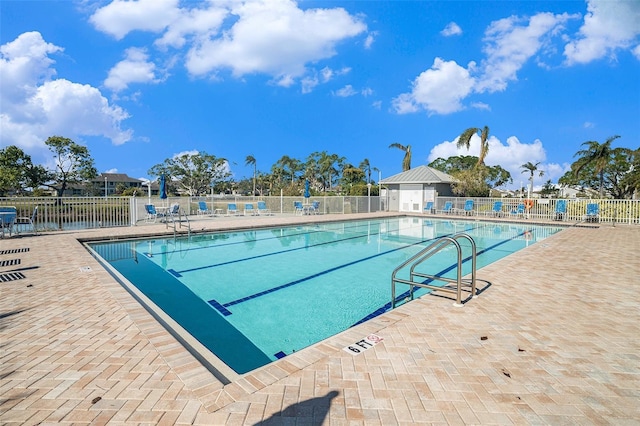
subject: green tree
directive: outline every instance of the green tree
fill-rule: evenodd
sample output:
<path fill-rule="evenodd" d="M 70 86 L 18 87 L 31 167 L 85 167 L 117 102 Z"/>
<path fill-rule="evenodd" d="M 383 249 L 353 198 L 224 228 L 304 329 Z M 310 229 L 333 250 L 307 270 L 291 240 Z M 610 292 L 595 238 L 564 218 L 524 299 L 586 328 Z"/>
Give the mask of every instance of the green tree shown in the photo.
<path fill-rule="evenodd" d="M 541 177 L 544 175 L 544 171 L 538 169 L 538 164 L 539 166 L 540 162 L 538 162 L 534 164 L 532 162 L 528 162 L 520 166 L 523 169 L 521 173 L 528 173 L 530 174 L 529 178 L 530 184 L 530 194 L 533 193 L 533 189 L 534 177 L 535 173 L 538 172 L 538 176 Z"/>
<path fill-rule="evenodd" d="M 226 159 L 222 158 L 218 158 L 205 152 L 201 152 L 194 154 L 185 154 L 164 160 L 164 162 L 153 166 L 148 171 L 149 175 L 154 176 L 159 176 L 164 175 L 168 182 L 176 182 L 191 196 L 206 195 L 211 186 L 226 186 L 228 179 L 231 175 L 228 169 L 228 164 Z"/>
<path fill-rule="evenodd" d="M 69 185 L 75 185 L 83 183 L 95 178 L 98 174 L 91 156 L 87 147 L 78 144 L 70 139 L 59 136 L 53 136 L 48 138 L 45 142 L 49 149 L 54 155 L 55 169 L 47 172 L 46 178 L 46 182 L 42 182 L 42 185 L 55 190 L 58 198 L 62 196 Z"/>
<path fill-rule="evenodd" d="M 37 166 L 33 164 L 30 156 L 17 146 L 9 146 L 0 150 L 0 195 L 5 195 L 9 192 L 14 192 L 21 195 L 29 188 L 34 189 L 42 182 L 47 180 L 47 173 L 43 166 Z"/>
<path fill-rule="evenodd" d="M 510 173 L 499 165 L 494 166 L 478 165 L 478 158 L 474 156 L 453 156 L 446 159 L 439 158 L 430 163 L 429 166 L 436 169 L 451 175 L 459 181 L 452 186 L 454 193 L 464 196 L 489 196 L 491 188 L 499 187 L 512 182 L 512 178 Z"/>
<path fill-rule="evenodd" d="M 371 166 L 369 160 L 366 158 L 360 163 L 359 167 L 365 174 L 366 172 L 366 183 L 370 184 L 371 182 Z"/>
<path fill-rule="evenodd" d="M 405 152 L 405 154 L 403 158 L 402 167 L 403 172 L 411 169 L 411 145 L 406 145 L 406 146 L 396 142 L 389 145 L 389 148 L 395 148 L 400 149 L 400 150 Z"/>
<path fill-rule="evenodd" d="M 547 180 L 543 185 L 541 189 L 540 193 L 542 196 L 553 197 L 557 197 L 557 195 L 559 191 L 557 187 L 550 181 L 552 180 Z"/>
<path fill-rule="evenodd" d="M 245 165 L 252 165 L 253 167 L 253 190 L 252 195 L 256 195 L 256 178 L 257 172 L 256 159 L 252 155 L 248 155 L 245 160 Z"/>
<path fill-rule="evenodd" d="M 489 139 L 489 129 L 487 125 L 482 129 L 473 127 L 465 130 L 460 136 L 457 143 L 457 147 L 460 148 L 464 147 L 468 150 L 470 149 L 470 145 L 471 137 L 479 132 L 480 132 L 480 152 L 478 158 L 477 165 L 479 166 L 483 164 L 489 150 L 488 137 Z"/>
<path fill-rule="evenodd" d="M 585 142 L 580 146 L 586 146 L 586 149 L 580 150 L 574 155 L 579 157 L 577 161 L 571 167 L 577 177 L 581 170 L 590 165 L 593 165 L 594 171 L 597 173 L 599 182 L 599 196 L 602 198 L 604 194 L 604 180 L 605 170 L 612 158 L 615 149 L 611 148 L 611 143 L 620 136 L 616 135 L 609 138 L 601 144 L 596 141 L 589 141 Z"/>

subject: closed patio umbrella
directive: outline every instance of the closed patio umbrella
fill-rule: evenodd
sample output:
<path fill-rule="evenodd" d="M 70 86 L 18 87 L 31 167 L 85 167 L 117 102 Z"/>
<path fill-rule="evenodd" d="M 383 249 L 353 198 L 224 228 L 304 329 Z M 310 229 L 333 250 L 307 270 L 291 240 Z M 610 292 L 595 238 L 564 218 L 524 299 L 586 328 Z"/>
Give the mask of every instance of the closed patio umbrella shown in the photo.
<path fill-rule="evenodd" d="M 309 181 L 307 178 L 305 181 L 304 199 L 305 198 L 307 199 L 310 198 L 310 194 Z"/>
<path fill-rule="evenodd" d="M 164 174 L 160 176 L 159 181 L 159 198 L 163 200 L 167 199 L 166 186 L 166 179 Z"/>

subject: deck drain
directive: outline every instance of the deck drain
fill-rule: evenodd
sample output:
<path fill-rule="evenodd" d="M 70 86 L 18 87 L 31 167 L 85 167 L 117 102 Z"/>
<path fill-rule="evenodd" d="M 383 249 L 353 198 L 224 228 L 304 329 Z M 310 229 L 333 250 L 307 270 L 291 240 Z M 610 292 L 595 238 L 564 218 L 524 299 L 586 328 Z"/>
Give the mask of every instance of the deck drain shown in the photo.
<path fill-rule="evenodd" d="M 92 270 L 90 266 L 83 266 L 85 267 L 80 267 L 80 272 L 85 272 L 83 273 L 89 272 L 93 271 Z"/>
<path fill-rule="evenodd" d="M 4 260 L 0 261 L 0 267 L 13 266 L 18 265 L 22 262 L 21 261 L 20 259 L 11 259 L 9 260 Z"/>
<path fill-rule="evenodd" d="M 26 278 L 25 275 L 19 272 L 14 272 L 10 273 L 6 273 L 0 274 L 0 282 L 8 282 Z"/>
<path fill-rule="evenodd" d="M 27 248 L 21 248 L 17 249 L 1 250 L 0 251 L 0 255 L 11 254 L 22 253 L 27 252 L 31 249 Z"/>

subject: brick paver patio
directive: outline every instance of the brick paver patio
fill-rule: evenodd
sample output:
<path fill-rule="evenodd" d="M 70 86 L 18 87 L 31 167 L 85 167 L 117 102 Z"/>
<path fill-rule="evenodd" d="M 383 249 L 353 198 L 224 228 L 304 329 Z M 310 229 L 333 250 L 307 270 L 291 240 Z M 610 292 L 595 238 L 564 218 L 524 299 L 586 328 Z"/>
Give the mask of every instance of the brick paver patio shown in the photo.
<path fill-rule="evenodd" d="M 427 296 L 223 385 L 141 306 L 80 244 L 77 239 L 167 232 L 163 224 L 0 239 L 0 275 L 13 274 L 11 279 L 0 283 L 0 425 L 89 424 L 192 424 L 207 425 L 282 424 L 381 425 L 448 424 L 640 424 L 640 226 L 571 227 L 478 271 L 478 278 L 490 282 L 488 290 L 462 308 L 454 307 L 450 298 Z M 309 217 L 202 218 L 192 223 L 192 229 L 217 229 L 309 221 Z M 341 348 L 373 332 L 385 341 L 355 357 Z M 376 215 L 327 216 L 312 217 L 317 220 L 371 217 Z"/>

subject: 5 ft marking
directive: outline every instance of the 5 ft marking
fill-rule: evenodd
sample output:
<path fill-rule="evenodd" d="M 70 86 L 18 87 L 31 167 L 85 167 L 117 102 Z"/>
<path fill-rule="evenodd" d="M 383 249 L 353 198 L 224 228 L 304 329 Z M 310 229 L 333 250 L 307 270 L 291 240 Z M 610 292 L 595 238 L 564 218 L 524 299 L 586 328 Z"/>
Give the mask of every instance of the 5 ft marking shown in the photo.
<path fill-rule="evenodd" d="M 356 355 L 365 351 L 381 342 L 383 338 L 374 334 L 371 334 L 366 337 L 354 343 L 343 348 L 343 350 L 347 351 L 353 355 Z"/>

